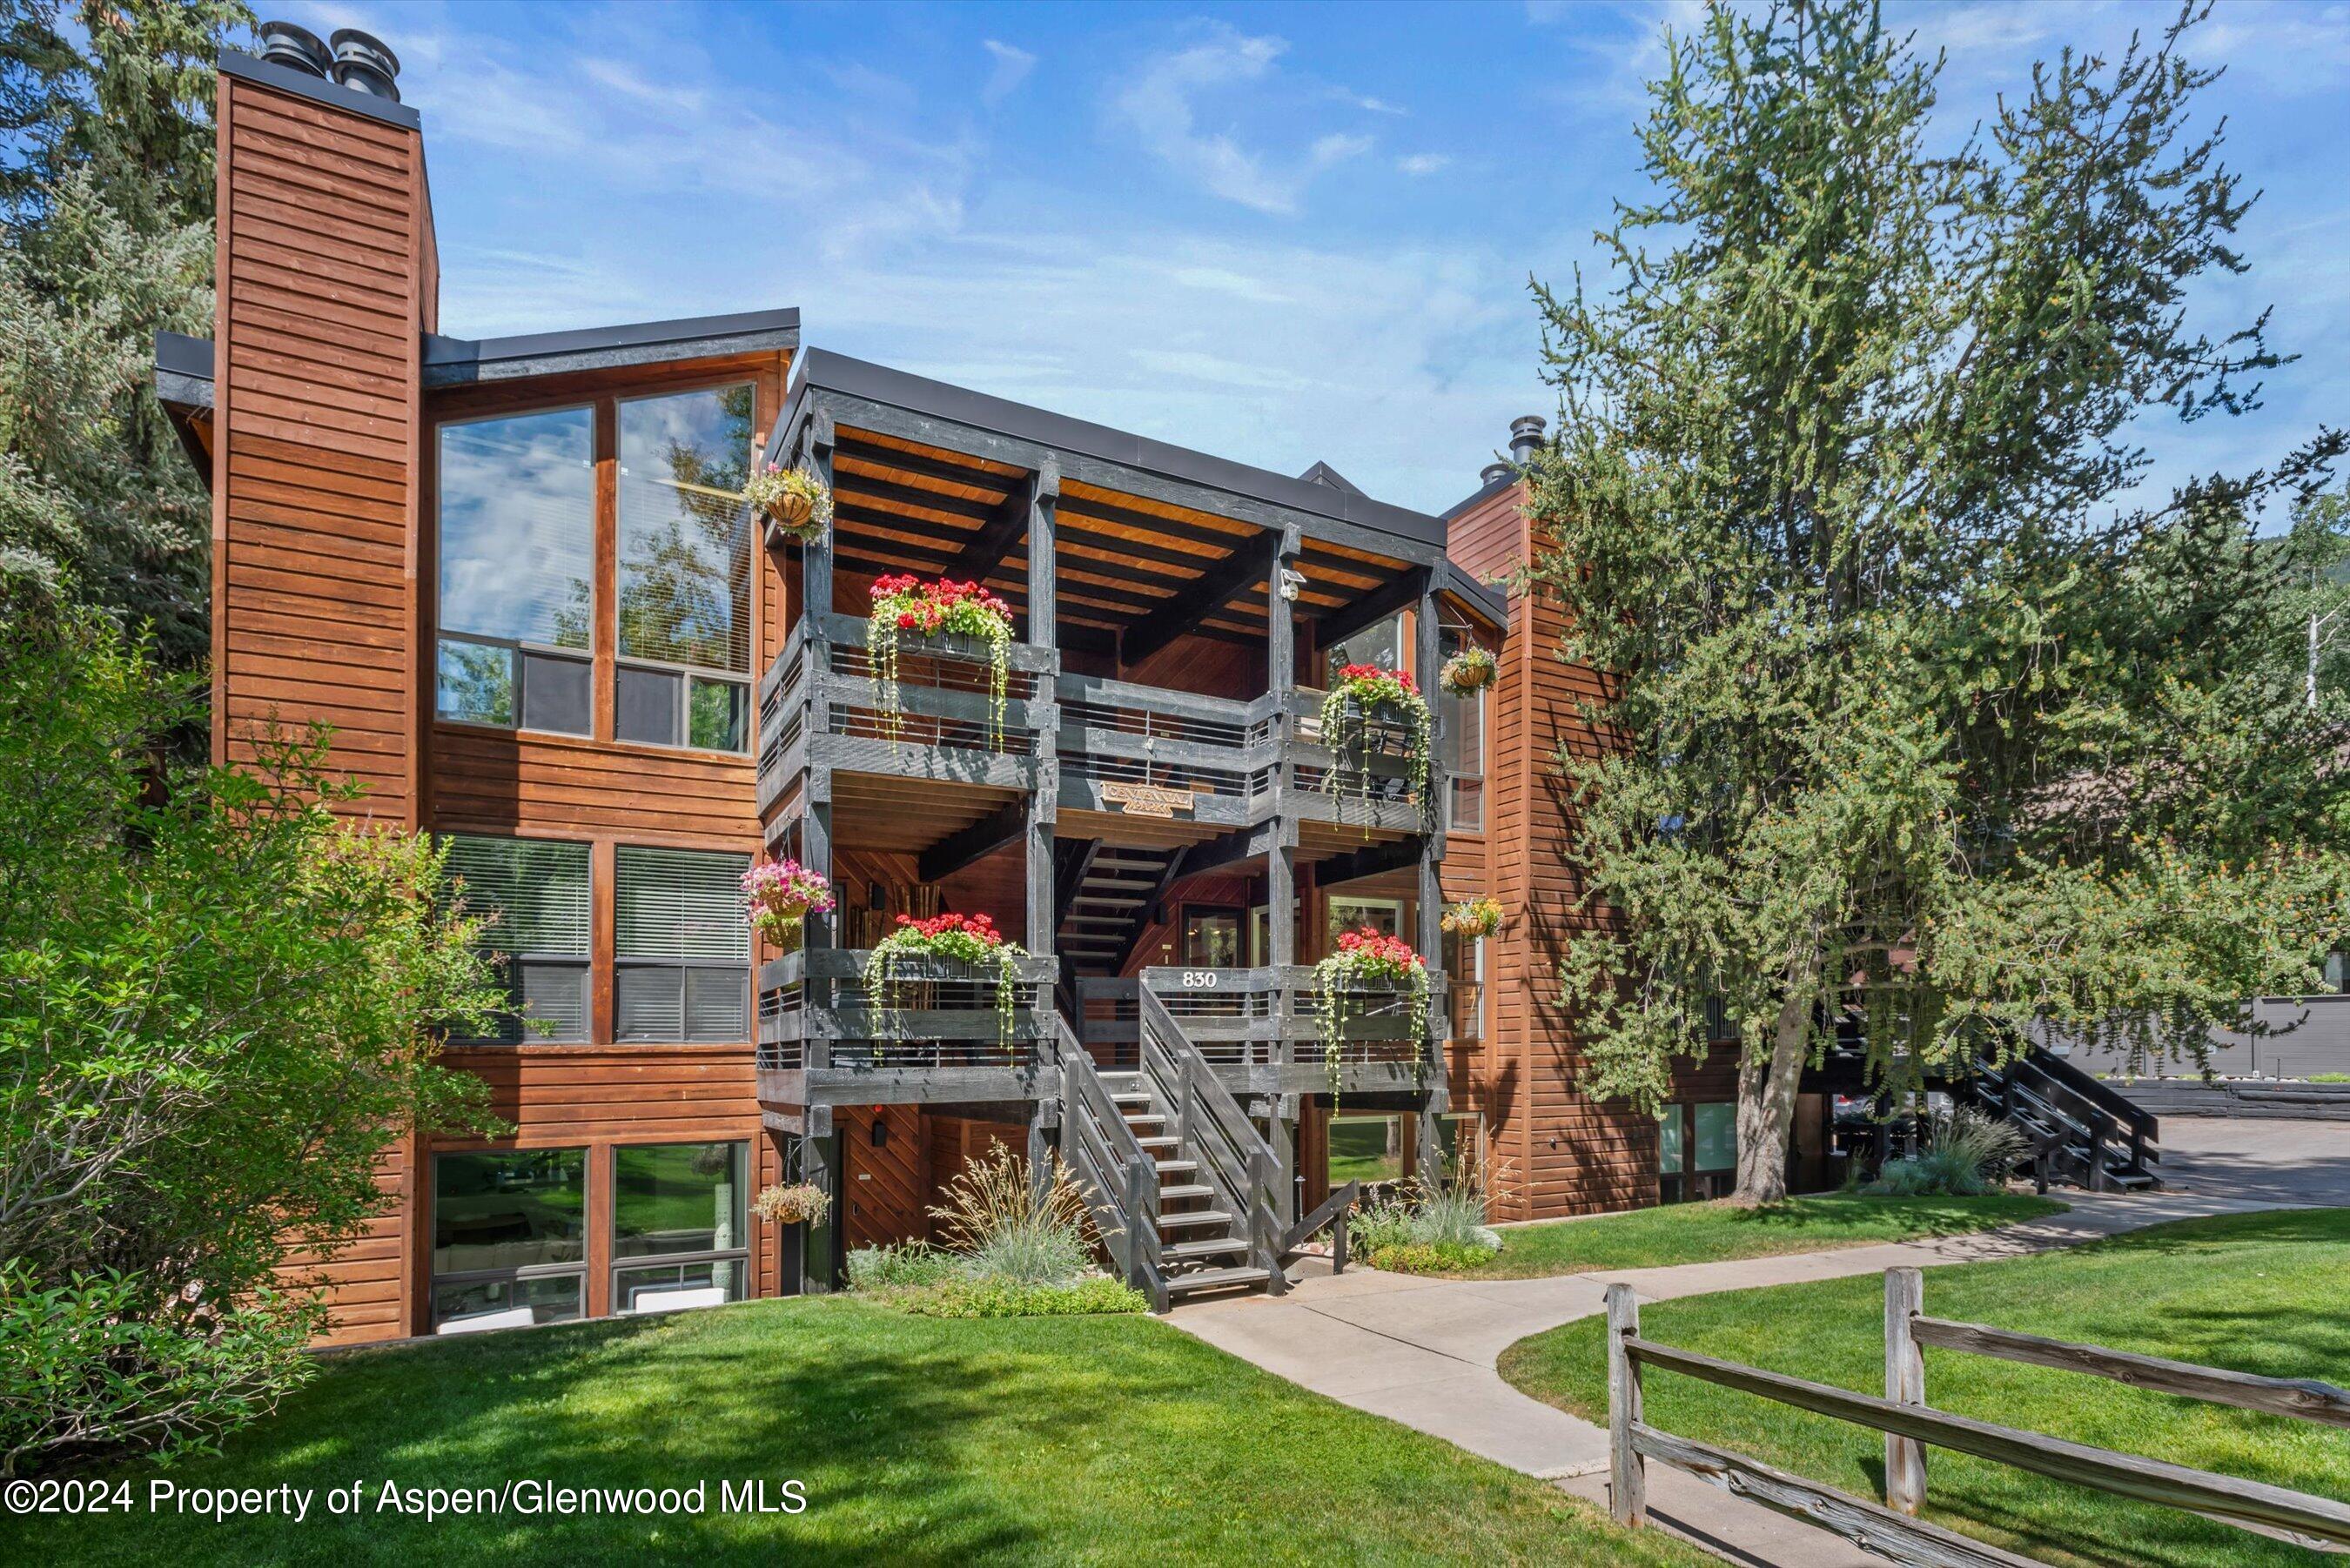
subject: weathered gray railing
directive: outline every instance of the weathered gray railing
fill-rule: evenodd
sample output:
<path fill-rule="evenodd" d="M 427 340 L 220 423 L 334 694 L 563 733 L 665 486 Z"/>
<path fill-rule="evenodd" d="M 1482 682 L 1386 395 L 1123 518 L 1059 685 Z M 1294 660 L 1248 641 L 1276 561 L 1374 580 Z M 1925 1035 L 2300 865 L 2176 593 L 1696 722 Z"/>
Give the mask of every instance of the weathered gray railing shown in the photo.
<path fill-rule="evenodd" d="M 1405 834 L 1422 832 L 1432 815 L 1423 796 L 1427 776 L 1415 769 L 1411 753 L 1411 726 L 1404 719 L 1378 709 L 1359 716 L 1359 727 L 1343 756 L 1324 733 L 1321 714 L 1325 692 L 1300 689 L 1289 697 L 1287 740 L 1282 748 L 1275 779 L 1288 815 Z"/>
<path fill-rule="evenodd" d="M 1304 1242 L 1326 1227 L 1332 1230 L 1332 1274 L 1343 1274 L 1349 1260 L 1351 1215 L 1361 1196 L 1360 1180 L 1350 1180 L 1328 1194 L 1324 1202 L 1290 1228 L 1284 1237 L 1282 1250 L 1284 1259 L 1295 1254 Z"/>
<path fill-rule="evenodd" d="M 1057 680 L 1061 810 L 1096 810 L 1237 826 L 1250 822 L 1250 779 L 1268 754 L 1251 739 L 1253 716 L 1261 705 L 1083 675 L 1064 674 Z"/>
<path fill-rule="evenodd" d="M 1321 1010 L 1326 1003 L 1313 966 L 1260 967 L 1242 969 L 1152 967 L 1141 971 L 1142 989 L 1159 997 L 1209 1063 L 1222 1070 L 1258 1070 L 1282 1092 L 1310 1091 L 1326 1085 L 1328 1066 L 1321 1025 Z M 1442 972 L 1430 974 L 1430 1008 L 1415 1010 L 1408 983 L 1368 981 L 1347 981 L 1338 1032 L 1342 1087 L 1358 1092 L 1423 1087 L 1443 1067 L 1437 1053 L 1443 1029 L 1437 1013 L 1448 988 Z"/>
<path fill-rule="evenodd" d="M 762 1074 L 793 1074 L 793 1081 L 762 1085 L 763 1096 L 798 1104 L 862 1091 L 889 1101 L 984 1099 L 1048 1091 L 1056 1053 L 1048 1002 L 1056 963 L 1049 956 L 1018 958 L 1013 961 L 1014 1014 L 1007 1040 L 999 1009 L 1003 971 L 924 956 L 899 958 L 892 966 L 900 1004 L 881 1007 L 865 990 L 866 950 L 817 949 L 785 954 L 761 966 L 758 976 L 758 1068 Z"/>
<path fill-rule="evenodd" d="M 1268 1271 L 1268 1291 L 1278 1295 L 1287 1287 L 1281 1271 L 1290 1197 L 1278 1156 L 1158 997 L 1147 990 L 1140 996 L 1142 1069 L 1173 1121 L 1170 1129 L 1185 1150 L 1199 1158 L 1200 1171 L 1227 1210 L 1245 1223 L 1249 1262 Z"/>
<path fill-rule="evenodd" d="M 1079 1039 L 1098 1065 L 1117 1070 L 1133 1070 L 1139 1064 L 1140 981 L 1133 977 L 1081 977 L 1076 983 L 1079 1013 L 1076 1027 Z"/>
<path fill-rule="evenodd" d="M 1060 1083 L 1063 1158 L 1086 1195 L 1099 1236 L 1121 1278 L 1150 1299 L 1154 1311 L 1166 1312 L 1169 1301 L 1159 1233 L 1159 1185 L 1154 1158 L 1142 1147 L 1089 1056 L 1057 1014 L 1053 1021 L 1059 1037 Z"/>
<path fill-rule="evenodd" d="M 2181 1397 L 2340 1426 L 2350 1426 L 2350 1392 L 2324 1383 L 2269 1378 L 1925 1316 L 1921 1272 L 1894 1268 L 1886 1276 L 1886 1396 L 1866 1396 L 1659 1344 L 1640 1335 L 1638 1300 L 1628 1283 L 1607 1287 L 1612 1510 L 1617 1523 L 1634 1527 L 1647 1522 L 1645 1461 L 1664 1462 L 1722 1489 L 1844 1537 L 1887 1561 L 1929 1568 L 1968 1563 L 2015 1568 L 2026 1559 L 1910 1517 L 1924 1504 L 1927 1446 L 1939 1447 L 2126 1498 L 2161 1504 L 2323 1550 L 2350 1545 L 2350 1503 L 1941 1412 L 1927 1406 L 1922 1345 L 1929 1345 L 2103 1376 Z M 1661 1431 L 1645 1419 L 1642 1373 L 1648 1366 L 1672 1372 L 1885 1433 L 1887 1507 L 1789 1474 L 1731 1451 Z"/>
<path fill-rule="evenodd" d="M 792 781 L 814 760 L 844 770 L 964 782 L 1016 789 L 1035 787 L 1039 735 L 1053 714 L 1052 684 L 1059 665 L 1056 650 L 1020 643 L 1009 648 L 1006 703 L 999 723 L 993 711 L 990 648 L 984 641 L 946 635 L 904 634 L 899 642 L 895 716 L 881 709 L 867 621 L 833 612 L 798 625 L 760 682 L 759 806 L 763 811 L 783 796 Z"/>

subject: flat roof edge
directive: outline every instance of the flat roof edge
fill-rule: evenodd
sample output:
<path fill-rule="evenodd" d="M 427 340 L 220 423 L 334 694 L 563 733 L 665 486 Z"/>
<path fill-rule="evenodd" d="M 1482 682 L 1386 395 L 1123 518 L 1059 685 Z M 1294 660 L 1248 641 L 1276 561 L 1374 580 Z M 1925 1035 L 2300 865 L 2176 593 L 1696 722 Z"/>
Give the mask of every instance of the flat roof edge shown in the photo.
<path fill-rule="evenodd" d="M 947 420 L 1266 503 L 1441 547 L 1448 536 L 1445 519 L 1268 469 L 1263 469 L 821 349 L 805 351 L 795 365 L 794 393 L 813 387 Z"/>
<path fill-rule="evenodd" d="M 799 347 L 801 310 L 797 307 L 629 324 L 473 340 L 429 334 L 422 343 L 423 384 L 434 388 L 515 379 L 575 370 L 625 367 Z"/>
<path fill-rule="evenodd" d="M 421 115 L 416 109 L 255 57 L 237 49 L 223 47 L 215 59 L 218 71 L 265 87 L 408 130 L 421 130 Z"/>

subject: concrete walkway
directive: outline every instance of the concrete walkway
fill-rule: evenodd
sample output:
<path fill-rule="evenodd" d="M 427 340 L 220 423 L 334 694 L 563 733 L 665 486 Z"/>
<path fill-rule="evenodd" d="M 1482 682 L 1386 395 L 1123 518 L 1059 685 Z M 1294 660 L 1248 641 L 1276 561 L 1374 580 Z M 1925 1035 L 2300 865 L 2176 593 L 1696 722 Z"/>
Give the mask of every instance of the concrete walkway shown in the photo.
<path fill-rule="evenodd" d="M 1175 1326 L 1299 1385 L 1364 1410 L 1391 1418 L 1606 1505 L 1607 1430 L 1518 1393 L 1495 1372 L 1498 1355 L 1518 1340 L 1603 1310 L 1606 1284 L 1627 1281 L 1644 1301 L 1880 1272 L 1891 1266 L 1934 1266 L 1996 1259 L 2074 1244 L 2173 1220 L 2281 1207 L 2272 1200 L 2184 1192 L 2124 1197 L 2065 1192 L 2071 1211 L 1992 1231 L 1947 1239 L 1721 1262 L 1512 1281 L 1433 1281 L 1366 1269 L 1301 1278 L 1283 1298 L 1248 1297 L 1182 1306 L 1169 1318 Z M 1882 1564 L 1826 1533 L 1720 1491 L 1666 1467 L 1651 1466 L 1648 1485 L 1651 1520 L 1735 1562 L 1805 1568 Z"/>

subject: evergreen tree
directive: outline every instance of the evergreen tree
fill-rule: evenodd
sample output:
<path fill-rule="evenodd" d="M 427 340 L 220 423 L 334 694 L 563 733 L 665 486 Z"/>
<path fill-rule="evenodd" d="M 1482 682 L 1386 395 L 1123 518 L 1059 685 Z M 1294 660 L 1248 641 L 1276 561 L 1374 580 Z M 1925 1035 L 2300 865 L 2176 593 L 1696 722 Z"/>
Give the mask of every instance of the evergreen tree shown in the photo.
<path fill-rule="evenodd" d="M 152 624 L 161 656 L 177 664 L 201 659 L 206 649 L 208 510 L 205 496 L 153 395 L 152 336 L 158 328 L 209 333 L 213 305 L 213 69 L 218 45 L 252 18 L 234 0 L 0 0 L 0 581 L 53 600 L 85 597 L 124 622 Z"/>
<path fill-rule="evenodd" d="M 1670 53 L 1640 135 L 1654 199 L 1623 206 L 1607 234 L 1613 292 L 1539 293 L 1562 429 L 1534 474 L 1534 581 L 1567 610 L 1565 656 L 1612 673 L 1594 719 L 1621 743 L 1601 755 L 1559 757 L 1580 813 L 1572 853 L 1598 920 L 1564 966 L 1594 1092 L 1662 1100 L 1674 1056 L 1703 1051 L 1711 1001 L 1737 1036 L 1740 1199 L 1779 1198 L 1799 1077 L 1843 1018 L 1861 1013 L 1875 1070 L 1899 1082 L 1926 1065 L 2004 1054 L 2046 1025 L 2156 1051 L 2191 1050 L 2249 994 L 2303 988 L 2342 925 L 2347 877 L 2330 737 L 2301 701 L 2288 577 L 2252 530 L 2269 498 L 2317 482 L 2340 440 L 2327 432 L 2274 471 L 2144 499 L 2141 420 L 2240 415 L 2257 408 L 2266 317 L 2217 340 L 2188 327 L 2183 300 L 2198 276 L 2242 270 L 2231 237 L 2250 202 L 2189 113 L 2213 76 L 2180 57 L 2199 11 L 2110 61 L 2064 51 L 1972 135 L 1939 151 L 1932 124 L 1938 71 L 1863 0 L 1716 10 Z"/>

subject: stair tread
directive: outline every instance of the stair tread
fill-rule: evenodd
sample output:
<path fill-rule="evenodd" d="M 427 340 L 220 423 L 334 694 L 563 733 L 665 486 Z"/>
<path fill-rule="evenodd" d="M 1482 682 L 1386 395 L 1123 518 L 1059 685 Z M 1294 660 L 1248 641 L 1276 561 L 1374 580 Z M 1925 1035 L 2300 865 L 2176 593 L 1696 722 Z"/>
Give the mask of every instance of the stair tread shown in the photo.
<path fill-rule="evenodd" d="M 1172 1171 L 1196 1171 L 1199 1168 L 1199 1161 L 1192 1159 L 1183 1158 L 1156 1160 L 1156 1169 L 1163 1173 Z"/>
<path fill-rule="evenodd" d="M 1233 1217 L 1229 1211 L 1211 1209 L 1183 1213 L 1160 1215 L 1158 1220 L 1161 1229 L 1215 1224 L 1229 1224 Z"/>
<path fill-rule="evenodd" d="M 1258 1265 L 1238 1265 L 1172 1276 L 1164 1282 L 1170 1295 L 1262 1282 L 1270 1279 L 1270 1271 Z"/>
<path fill-rule="evenodd" d="M 1207 1238 L 1167 1244 L 1161 1247 L 1161 1255 L 1169 1260 L 1184 1261 L 1228 1253 L 1245 1253 L 1248 1243 L 1242 1238 Z"/>
<path fill-rule="evenodd" d="M 1214 1188 L 1206 1184 L 1189 1183 L 1162 1186 L 1159 1194 L 1162 1200 L 1173 1199 L 1209 1198 L 1216 1195 Z"/>

